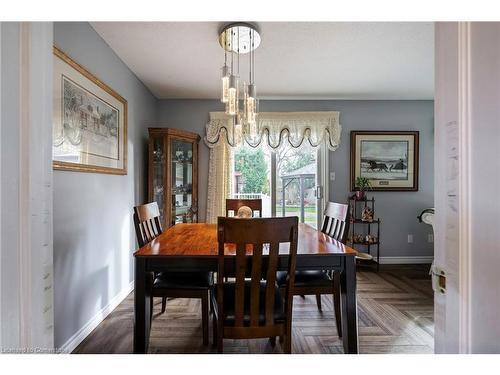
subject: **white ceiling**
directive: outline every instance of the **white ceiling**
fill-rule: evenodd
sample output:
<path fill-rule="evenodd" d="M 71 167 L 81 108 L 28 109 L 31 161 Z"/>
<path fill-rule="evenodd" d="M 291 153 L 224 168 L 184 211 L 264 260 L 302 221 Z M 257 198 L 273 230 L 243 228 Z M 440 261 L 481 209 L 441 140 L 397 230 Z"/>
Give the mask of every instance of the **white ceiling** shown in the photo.
<path fill-rule="evenodd" d="M 328 22 L 258 22 L 262 41 L 255 54 L 256 68 L 255 80 L 260 98 L 277 99 L 434 99 L 434 27 L 432 22 L 424 23 L 352 22 L 348 23 Z M 93 22 L 92 26 L 99 34 L 157 98 L 219 98 L 220 69 L 224 61 L 223 49 L 218 45 L 218 32 L 223 24 L 215 22 Z M 248 54 L 240 58 L 241 80 L 247 80 Z"/>

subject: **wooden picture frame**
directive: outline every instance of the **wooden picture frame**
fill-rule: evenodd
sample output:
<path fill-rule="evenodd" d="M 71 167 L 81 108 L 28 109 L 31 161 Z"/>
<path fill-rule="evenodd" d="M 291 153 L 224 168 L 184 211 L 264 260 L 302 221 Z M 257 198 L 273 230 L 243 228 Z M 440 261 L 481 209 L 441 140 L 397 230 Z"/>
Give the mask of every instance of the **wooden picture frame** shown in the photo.
<path fill-rule="evenodd" d="M 350 144 L 351 153 L 350 162 L 351 190 L 355 191 L 355 181 L 357 177 L 367 177 L 370 181 L 372 191 L 418 191 L 419 153 L 419 131 L 351 131 Z"/>
<path fill-rule="evenodd" d="M 127 101 L 111 88 L 54 45 L 53 50 L 54 57 L 53 88 L 53 168 L 57 170 L 102 173 L 122 175 L 127 175 Z"/>

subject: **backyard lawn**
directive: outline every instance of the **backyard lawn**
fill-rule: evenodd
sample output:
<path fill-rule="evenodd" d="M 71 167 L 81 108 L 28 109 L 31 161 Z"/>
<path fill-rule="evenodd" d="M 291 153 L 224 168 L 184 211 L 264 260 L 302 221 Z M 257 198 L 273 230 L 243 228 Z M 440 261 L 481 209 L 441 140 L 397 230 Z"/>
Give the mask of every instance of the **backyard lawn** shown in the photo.
<path fill-rule="evenodd" d="M 309 206 L 304 208 L 305 217 L 304 218 L 306 223 L 311 224 L 316 223 L 316 207 L 314 206 Z M 292 216 L 296 215 L 300 217 L 300 206 L 285 206 L 285 216 Z M 282 206 L 280 205 L 276 205 L 276 213 L 277 215 L 281 215 L 282 210 Z"/>
<path fill-rule="evenodd" d="M 287 213 L 290 212 L 300 212 L 300 206 L 285 206 L 285 210 Z M 315 213 L 316 211 L 316 207 L 314 206 L 307 206 L 309 207 L 305 207 L 304 210 L 307 213 Z M 276 209 L 277 212 L 281 212 L 282 208 L 282 206 L 277 204 Z"/>

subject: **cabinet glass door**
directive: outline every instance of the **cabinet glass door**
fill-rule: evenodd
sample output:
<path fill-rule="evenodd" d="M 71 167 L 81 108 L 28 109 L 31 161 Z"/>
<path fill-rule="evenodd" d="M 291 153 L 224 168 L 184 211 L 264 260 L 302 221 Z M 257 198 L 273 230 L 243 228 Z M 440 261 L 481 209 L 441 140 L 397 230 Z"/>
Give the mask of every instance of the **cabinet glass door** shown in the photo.
<path fill-rule="evenodd" d="M 172 140 L 171 147 L 172 174 L 171 181 L 171 200 L 172 206 L 171 224 L 196 222 L 196 208 L 193 201 L 193 143 L 180 140 Z"/>
<path fill-rule="evenodd" d="M 163 137 L 155 137 L 153 141 L 153 147 L 152 156 L 153 160 L 152 165 L 153 178 L 152 179 L 153 201 L 157 202 L 160 214 L 161 219 L 161 223 L 165 223 L 164 219 L 165 211 L 164 213 L 165 201 L 165 175 L 166 155 L 164 139 Z"/>

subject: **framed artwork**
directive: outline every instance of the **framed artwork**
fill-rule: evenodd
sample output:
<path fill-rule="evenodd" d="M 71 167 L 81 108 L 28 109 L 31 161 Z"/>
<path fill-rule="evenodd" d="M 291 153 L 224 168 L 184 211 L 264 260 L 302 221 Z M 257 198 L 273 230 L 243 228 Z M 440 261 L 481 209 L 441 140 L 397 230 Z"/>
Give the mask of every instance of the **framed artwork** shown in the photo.
<path fill-rule="evenodd" d="M 60 170 L 103 173 L 127 175 L 127 101 L 112 89 L 59 49 L 54 46 L 53 97 L 53 168 Z"/>
<path fill-rule="evenodd" d="M 419 135 L 419 131 L 351 131 L 351 190 L 355 191 L 355 181 L 357 177 L 364 177 L 370 180 L 373 191 L 418 191 Z"/>

